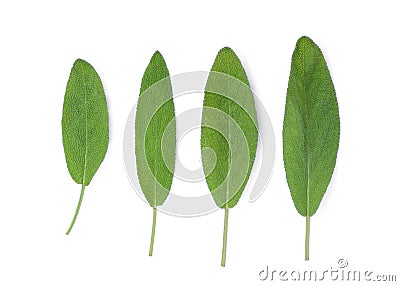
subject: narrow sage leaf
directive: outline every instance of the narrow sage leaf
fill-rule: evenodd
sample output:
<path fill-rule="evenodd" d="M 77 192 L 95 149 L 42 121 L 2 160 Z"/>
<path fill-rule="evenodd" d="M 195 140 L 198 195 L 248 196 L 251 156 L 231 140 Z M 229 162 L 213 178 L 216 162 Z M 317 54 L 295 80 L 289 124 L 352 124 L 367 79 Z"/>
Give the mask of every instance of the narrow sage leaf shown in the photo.
<path fill-rule="evenodd" d="M 244 69 L 239 59 L 232 49 L 225 47 L 219 51 L 207 80 L 203 105 L 201 135 L 202 162 L 207 184 L 216 204 L 225 210 L 221 266 L 225 266 L 226 260 L 227 233 L 229 209 L 235 206 L 238 202 L 249 178 L 254 162 L 258 139 L 258 127 L 254 96 L 250 88 L 248 79 Z"/>
<path fill-rule="evenodd" d="M 101 80 L 94 68 L 84 60 L 78 59 L 73 65 L 67 85 L 64 101 L 62 120 L 62 131 L 64 150 L 68 169 L 73 180 L 77 183 L 82 185 L 81 192 L 77 208 L 75 214 L 66 234 L 70 233 L 78 215 L 84 194 L 85 186 L 88 186 L 103 160 L 107 151 L 109 138 L 109 122 L 106 98 L 104 92 Z"/>
<path fill-rule="evenodd" d="M 161 54 L 157 51 L 153 55 L 147 68 L 143 76 L 140 90 L 140 94 L 137 106 L 135 122 L 135 148 L 137 171 L 140 186 L 145 197 L 149 204 L 153 209 L 153 221 L 149 255 L 152 257 L 154 241 L 156 222 L 157 207 L 163 204 L 169 193 L 171 186 L 173 177 L 175 161 L 176 139 L 176 132 L 175 115 L 172 88 L 167 66 Z"/>
<path fill-rule="evenodd" d="M 283 155 L 287 181 L 295 207 L 301 216 L 306 217 L 306 240 L 305 259 L 309 260 L 309 247 L 310 217 L 314 215 L 317 210 L 329 184 L 335 167 L 339 143 L 340 129 L 339 109 L 333 83 L 326 63 L 319 47 L 309 37 L 303 37 L 298 40 L 292 57 L 291 70 L 288 84 L 283 131 Z"/>

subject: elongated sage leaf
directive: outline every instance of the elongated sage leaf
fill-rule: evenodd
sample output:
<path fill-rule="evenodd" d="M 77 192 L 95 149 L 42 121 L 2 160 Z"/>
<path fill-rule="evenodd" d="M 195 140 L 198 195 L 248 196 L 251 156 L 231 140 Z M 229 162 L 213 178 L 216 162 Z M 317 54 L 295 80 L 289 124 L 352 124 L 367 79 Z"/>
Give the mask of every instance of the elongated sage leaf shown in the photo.
<path fill-rule="evenodd" d="M 100 78 L 93 67 L 84 60 L 78 59 L 73 65 L 67 85 L 64 101 L 62 120 L 62 130 L 64 150 L 68 169 L 73 180 L 77 183 L 82 185 L 80 197 L 76 211 L 70 226 L 66 234 L 70 233 L 78 215 L 84 194 L 85 186 L 89 185 L 93 177 L 103 160 L 107 151 L 109 138 L 109 123 L 106 98 Z"/>
<path fill-rule="evenodd" d="M 305 259 L 309 260 L 309 247 L 310 217 L 314 215 L 317 210 L 329 184 L 334 170 L 339 145 L 340 123 L 338 105 L 333 83 L 326 63 L 319 47 L 309 37 L 302 37 L 297 42 L 292 58 L 291 69 L 287 92 L 283 131 L 283 154 L 287 180 L 293 201 L 299 214 L 306 217 L 306 248 Z"/>
<path fill-rule="evenodd" d="M 254 98 L 244 69 L 239 59 L 232 49 L 225 47 L 219 51 L 207 80 L 203 105 L 201 135 L 202 162 L 207 184 L 216 204 L 225 210 L 222 254 L 221 265 L 225 267 L 226 257 L 227 233 L 229 208 L 233 207 L 237 204 L 246 185 L 253 166 L 258 140 L 258 126 Z"/>
<path fill-rule="evenodd" d="M 163 204 L 169 193 L 171 186 L 173 177 L 175 161 L 176 137 L 176 130 L 174 106 L 172 95 L 172 87 L 167 66 L 161 54 L 157 50 L 154 54 L 143 76 L 140 90 L 140 94 L 137 106 L 135 124 L 135 149 L 138 179 L 143 193 L 150 206 L 153 208 L 153 221 L 149 255 L 152 257 L 154 241 L 156 222 L 157 207 Z"/>

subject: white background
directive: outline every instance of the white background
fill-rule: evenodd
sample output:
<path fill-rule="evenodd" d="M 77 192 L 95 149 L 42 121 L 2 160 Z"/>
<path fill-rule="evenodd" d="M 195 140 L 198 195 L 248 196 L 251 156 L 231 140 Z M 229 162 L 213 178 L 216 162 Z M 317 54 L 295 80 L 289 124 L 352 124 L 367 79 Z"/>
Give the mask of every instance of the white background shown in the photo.
<path fill-rule="evenodd" d="M 325 5 L 320 1 L 242 1 L 137 1 L 111 1 L 107 4 L 92 1 L 0 1 L 0 111 L 1 137 L 0 160 L 1 168 L 0 205 L 0 285 L 267 285 L 258 279 L 258 273 L 268 265 L 274 269 L 298 270 L 336 267 L 338 258 L 348 259 L 350 268 L 400 276 L 398 270 L 400 253 L 399 212 L 400 141 L 399 136 L 400 23 L 399 10 L 395 2 L 335 1 Z M 122 159 L 122 142 L 125 123 L 131 108 L 137 99 L 142 75 L 154 51 L 160 49 L 166 60 L 171 74 L 210 69 L 218 50 L 225 46 L 233 48 L 242 61 L 254 90 L 266 107 L 275 130 L 276 140 L 276 163 L 271 181 L 261 198 L 252 204 L 248 203 L 248 191 L 230 213 L 227 264 L 225 268 L 219 267 L 222 242 L 223 210 L 198 218 L 179 218 L 162 214 L 158 216 L 154 256 L 148 257 L 152 210 L 137 195 L 128 182 Z M 281 135 L 286 91 L 292 53 L 297 39 L 303 35 L 309 36 L 320 46 L 327 60 L 337 93 L 341 119 L 341 138 L 335 174 L 317 213 L 311 220 L 311 261 L 303 262 L 305 219 L 297 213 L 292 203 L 283 168 Z M 93 65 L 103 80 L 110 113 L 110 144 L 105 160 L 87 190 L 78 220 L 70 236 L 64 235 L 75 210 L 80 188 L 70 177 L 66 167 L 61 138 L 61 118 L 63 98 L 70 69 L 76 58 L 83 58 Z M 188 164 L 198 164 L 197 142 L 193 141 L 192 151 L 186 146 Z M 187 188 L 206 188 L 201 183 Z"/>

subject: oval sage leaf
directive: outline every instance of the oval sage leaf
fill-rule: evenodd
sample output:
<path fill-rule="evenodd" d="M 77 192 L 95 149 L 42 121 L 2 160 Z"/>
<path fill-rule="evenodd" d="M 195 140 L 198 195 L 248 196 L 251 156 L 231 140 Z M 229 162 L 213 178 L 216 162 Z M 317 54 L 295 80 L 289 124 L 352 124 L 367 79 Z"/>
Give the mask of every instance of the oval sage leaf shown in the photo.
<path fill-rule="evenodd" d="M 140 94 L 137 106 L 135 121 L 135 148 L 137 171 L 140 186 L 147 201 L 153 209 L 153 219 L 151 239 L 150 243 L 149 256 L 152 256 L 154 243 L 156 221 L 157 207 L 163 204 L 169 193 L 172 183 L 175 163 L 176 133 L 175 115 L 171 82 L 166 64 L 160 52 L 156 51 L 152 57 L 143 76 L 140 90 Z"/>
<path fill-rule="evenodd" d="M 72 221 L 66 233 L 68 235 L 72 229 L 77 218 L 84 195 L 85 187 L 89 185 L 94 175 L 98 169 L 104 158 L 108 147 L 109 137 L 109 122 L 106 99 L 101 80 L 94 68 L 84 60 L 78 59 L 73 65 L 67 85 L 63 106 L 62 123 L 62 132 L 64 151 L 68 169 L 73 180 L 77 183 L 82 185 L 79 201 Z"/>
<path fill-rule="evenodd" d="M 292 58 L 290 75 L 287 92 L 283 131 L 283 155 L 287 181 L 295 207 L 299 213 L 306 218 L 306 235 L 305 260 L 309 260 L 309 247 L 310 217 L 315 214 L 330 182 L 335 166 L 339 143 L 340 127 L 339 111 L 334 86 L 330 74 L 322 53 L 318 46 L 309 37 L 301 37 L 297 42 Z"/>
<path fill-rule="evenodd" d="M 248 79 L 244 69 L 239 59 L 232 49 L 225 47 L 218 52 L 207 81 L 203 105 L 201 133 L 202 163 L 208 187 L 217 206 L 225 210 L 221 266 L 225 266 L 226 257 L 228 219 L 229 209 L 235 206 L 238 202 L 249 178 L 254 162 L 258 139 L 258 127 L 254 96 L 250 88 Z"/>

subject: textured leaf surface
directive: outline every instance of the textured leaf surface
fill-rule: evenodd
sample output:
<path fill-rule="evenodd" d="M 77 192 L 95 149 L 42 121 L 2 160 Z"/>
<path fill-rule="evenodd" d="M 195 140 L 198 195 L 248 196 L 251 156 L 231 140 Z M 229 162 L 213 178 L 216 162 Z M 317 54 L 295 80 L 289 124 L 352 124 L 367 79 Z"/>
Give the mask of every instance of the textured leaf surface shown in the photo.
<path fill-rule="evenodd" d="M 283 132 L 283 153 L 287 180 L 296 209 L 303 216 L 310 217 L 316 212 L 329 183 L 335 166 L 339 143 L 340 125 L 338 105 L 334 88 L 327 65 L 320 49 L 312 40 L 306 37 L 302 37 L 298 41 L 292 57 L 291 69 L 287 93 Z"/>
<path fill-rule="evenodd" d="M 203 106 L 201 134 L 202 161 L 207 183 L 215 202 L 220 208 L 224 208 L 227 202 L 230 209 L 237 204 L 246 185 L 253 166 L 258 139 L 257 118 L 254 99 L 245 71 L 239 59 L 231 48 L 225 47 L 219 51 L 211 70 L 206 85 Z"/>
<path fill-rule="evenodd" d="M 143 76 L 136 113 L 135 128 L 135 149 L 138 179 L 142 190 L 148 203 L 153 207 L 162 205 L 167 197 L 172 183 L 175 160 L 176 138 L 176 130 L 174 106 L 172 95 L 172 88 L 168 70 L 165 62 L 161 54 L 157 51 L 153 56 Z"/>
<path fill-rule="evenodd" d="M 109 123 L 106 99 L 101 81 L 94 68 L 84 60 L 78 59 L 73 65 L 68 82 L 64 100 L 62 122 L 62 130 L 64 150 L 68 169 L 74 181 L 79 184 L 88 185 L 99 167 L 105 156 L 108 147 L 109 135 Z"/>

